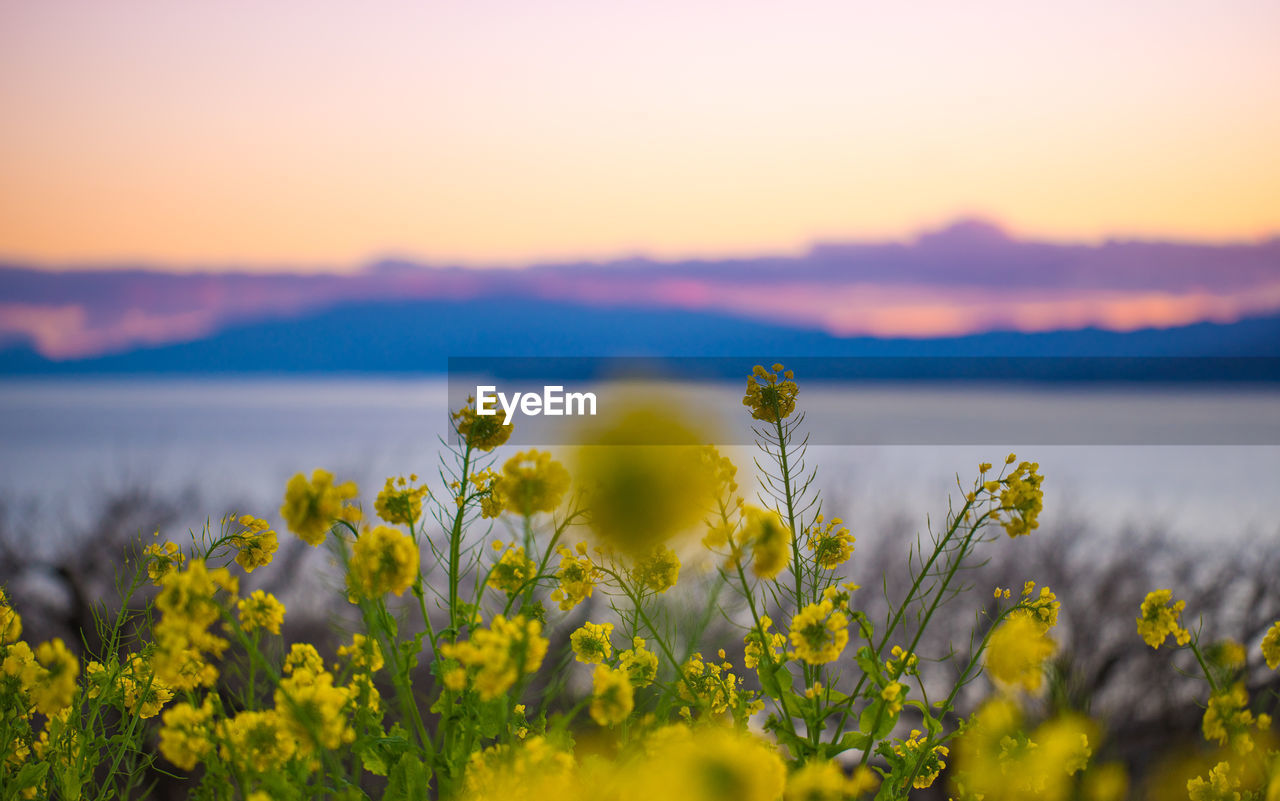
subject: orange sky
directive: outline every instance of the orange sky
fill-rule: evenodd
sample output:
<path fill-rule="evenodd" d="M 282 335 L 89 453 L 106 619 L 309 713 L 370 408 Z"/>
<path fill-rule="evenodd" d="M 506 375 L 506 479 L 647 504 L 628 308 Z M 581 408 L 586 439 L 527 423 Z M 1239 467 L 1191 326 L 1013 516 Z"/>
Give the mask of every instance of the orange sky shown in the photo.
<path fill-rule="evenodd" d="M 167 266 L 350 266 L 381 253 L 480 263 L 643 252 L 666 258 L 794 250 L 815 239 L 902 235 L 967 212 L 998 218 L 1018 234 L 1089 240 L 1112 234 L 1222 240 L 1255 238 L 1280 231 L 1280 4 L 1271 1 L 1076 3 L 665 2 L 332 2 L 328 0 L 199 3 L 44 0 L 0 5 L 0 257 L 50 265 L 140 259 Z"/>

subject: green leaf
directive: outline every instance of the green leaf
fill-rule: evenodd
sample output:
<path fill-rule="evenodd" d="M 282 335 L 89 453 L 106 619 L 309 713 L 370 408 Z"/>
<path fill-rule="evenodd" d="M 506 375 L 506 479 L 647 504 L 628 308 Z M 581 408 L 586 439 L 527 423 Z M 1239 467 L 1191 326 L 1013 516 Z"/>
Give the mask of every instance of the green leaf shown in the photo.
<path fill-rule="evenodd" d="M 839 741 L 838 745 L 841 750 L 855 750 L 864 751 L 869 747 L 872 742 L 870 736 L 860 731 L 851 731 L 845 733 Z"/>
<path fill-rule="evenodd" d="M 886 737 L 892 730 L 897 721 L 898 713 L 890 714 L 884 699 L 879 699 L 874 703 L 864 708 L 859 720 L 859 729 L 874 741 L 880 740 Z"/>
<path fill-rule="evenodd" d="M 411 753 L 405 753 L 390 771 L 389 780 L 382 801 L 420 801 L 428 797 L 429 781 L 430 772 L 426 766 Z"/>
<path fill-rule="evenodd" d="M 29 762 L 20 769 L 14 779 L 14 790 L 21 790 L 37 786 L 44 781 L 49 769 L 49 762 Z"/>
<path fill-rule="evenodd" d="M 781 695 L 790 690 L 793 683 L 793 679 L 784 662 L 766 663 L 762 660 L 759 664 L 757 670 L 762 688 L 767 695 L 779 700 Z"/>
<path fill-rule="evenodd" d="M 943 729 L 942 723 L 933 716 L 927 706 L 921 701 L 912 699 L 905 702 L 906 705 L 916 708 L 921 712 L 923 725 L 930 735 L 936 735 L 941 733 Z"/>

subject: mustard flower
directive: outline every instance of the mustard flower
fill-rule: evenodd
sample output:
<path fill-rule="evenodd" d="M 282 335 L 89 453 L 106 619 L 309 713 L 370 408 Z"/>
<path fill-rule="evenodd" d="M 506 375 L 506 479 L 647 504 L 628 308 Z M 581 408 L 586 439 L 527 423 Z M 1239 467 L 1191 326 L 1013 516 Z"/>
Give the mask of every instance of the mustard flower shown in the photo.
<path fill-rule="evenodd" d="M 352 547 L 352 556 L 348 567 L 347 582 L 349 594 L 354 597 L 377 598 L 390 592 L 400 596 L 409 587 L 419 574 L 419 549 L 411 538 L 399 530 L 388 526 L 377 526 L 359 535 Z"/>
<path fill-rule="evenodd" d="M 1010 538 L 1026 535 L 1038 527 L 1038 516 L 1043 507 L 1043 491 L 1041 487 L 1043 476 L 1038 473 L 1039 464 L 1024 461 L 1009 475 L 999 482 L 1001 486 L 999 497 L 1000 507 L 1005 514 L 1001 519 L 1001 524 Z"/>
<path fill-rule="evenodd" d="M 571 646 L 577 661 L 588 664 L 600 663 L 608 659 L 612 653 L 612 646 L 610 640 L 613 628 L 613 623 L 598 624 L 587 622 L 570 635 Z"/>
<path fill-rule="evenodd" d="M 479 415 L 476 410 L 474 397 L 468 397 L 466 405 L 451 415 L 454 428 L 461 440 L 470 448 L 482 451 L 491 451 L 505 443 L 509 438 L 513 430 L 513 425 L 503 425 L 501 415 Z"/>
<path fill-rule="evenodd" d="M 1276 621 L 1269 629 L 1263 639 L 1261 646 L 1261 650 L 1266 662 L 1268 668 L 1274 670 L 1280 667 L 1280 621 Z"/>
<path fill-rule="evenodd" d="M 586 554 L 586 543 L 578 543 L 577 554 L 562 545 L 558 550 L 561 560 L 556 575 L 558 586 L 550 596 L 562 611 L 569 611 L 584 600 L 591 597 L 599 572 Z"/>
<path fill-rule="evenodd" d="M 526 585 L 536 574 L 536 565 L 533 560 L 527 557 L 523 548 L 513 546 L 505 550 L 490 572 L 487 581 L 488 585 L 509 595 L 514 595 L 525 589 Z M 495 543 L 496 548 L 501 543 Z"/>
<path fill-rule="evenodd" d="M 771 632 L 772 620 L 768 615 L 761 615 L 758 628 L 754 628 L 744 636 L 744 666 L 750 669 L 757 669 L 762 658 L 767 654 L 769 662 L 776 662 L 788 638 L 779 632 Z"/>
<path fill-rule="evenodd" d="M 834 518 L 829 522 L 824 522 L 824 517 L 820 514 L 808 532 L 808 547 L 814 554 L 814 559 L 819 566 L 826 569 L 834 569 L 848 560 L 853 553 L 855 538 L 850 535 L 848 528 L 843 526 L 843 521 L 839 518 Z"/>
<path fill-rule="evenodd" d="M 632 686 L 636 688 L 642 688 L 652 683 L 656 677 L 659 661 L 657 655 L 646 648 L 646 641 L 640 637 L 634 637 L 632 648 L 619 653 L 619 667 L 626 672 Z"/>
<path fill-rule="evenodd" d="M 1248 696 L 1243 682 L 1238 682 L 1231 687 L 1220 690 L 1211 695 L 1202 721 L 1202 728 L 1205 739 L 1223 746 L 1229 742 L 1241 752 L 1246 753 L 1252 748 L 1252 741 L 1247 732 L 1254 723 L 1254 718 L 1248 707 Z"/>
<path fill-rule="evenodd" d="M 334 686 L 332 674 L 322 670 L 318 672 L 296 668 L 291 675 L 280 681 L 274 694 L 275 709 L 286 729 L 297 742 L 298 751 L 309 755 L 320 749 L 331 750 L 352 742 L 356 734 L 350 725 L 347 708 L 352 699 L 352 692 L 346 688 Z"/>
<path fill-rule="evenodd" d="M 248 515 L 241 515 L 237 521 L 243 530 L 232 537 L 231 542 L 237 549 L 235 560 L 247 573 L 252 573 L 255 568 L 269 565 L 278 547 L 278 537 L 265 520 Z"/>
<path fill-rule="evenodd" d="M 123 692 L 126 708 L 132 712 L 136 712 L 141 719 L 148 719 L 155 716 L 174 697 L 174 692 L 157 679 L 149 662 L 139 655 L 133 655 L 128 662 L 128 669 L 119 676 L 118 683 Z"/>
<path fill-rule="evenodd" d="M 387 478 L 384 487 L 375 499 L 375 512 L 384 521 L 393 525 L 399 524 L 411 526 L 421 518 L 423 500 L 429 493 L 427 486 L 415 486 L 418 476 L 412 475 L 407 479 L 403 476 L 396 478 Z"/>
<path fill-rule="evenodd" d="M 796 656 L 810 664 L 825 664 L 836 660 L 848 642 L 848 618 L 843 612 L 835 611 L 829 599 L 815 604 L 810 604 L 794 616 L 791 622 L 789 637 Z"/>
<path fill-rule="evenodd" d="M 450 689 L 459 690 L 464 686 L 468 671 L 473 671 L 474 685 L 482 700 L 491 700 L 505 693 L 521 676 L 536 673 L 544 659 L 549 643 L 541 634 L 541 622 L 518 616 L 508 619 L 500 615 L 494 617 L 489 627 L 475 630 L 468 641 L 441 644 L 442 657 L 458 661 L 461 671 L 445 677 L 446 684 L 453 683 Z"/>
<path fill-rule="evenodd" d="M 909 768 L 914 768 L 916 764 L 921 763 L 912 780 L 912 786 L 917 789 L 926 789 L 932 785 L 946 765 L 944 758 L 948 756 L 950 750 L 945 746 L 939 745 L 929 746 L 921 731 L 912 729 L 908 738 L 893 746 L 894 753 L 903 759 Z"/>
<path fill-rule="evenodd" d="M 570 484 L 569 472 L 548 453 L 535 450 L 518 453 L 506 461 L 493 491 L 499 498 L 504 509 L 527 517 L 540 512 L 552 512 L 558 507 Z"/>
<path fill-rule="evenodd" d="M 750 409 L 753 418 L 767 422 L 777 422 L 788 417 L 794 412 L 798 390 L 791 371 L 783 371 L 783 380 L 778 382 L 779 374 L 784 369 L 782 364 L 774 364 L 772 372 L 757 364 L 747 382 L 747 387 L 743 399 L 743 405 Z"/>
<path fill-rule="evenodd" d="M 176 543 L 170 541 L 162 544 L 156 543 L 147 546 L 143 552 L 143 556 L 146 561 L 148 576 L 153 583 L 159 585 L 163 577 L 173 571 L 181 568 L 185 561 L 185 555 Z"/>
<path fill-rule="evenodd" d="M 628 788 L 628 799 L 659 798 L 675 796 L 702 801 L 776 801 L 782 797 L 786 787 L 786 768 L 775 746 L 751 734 L 720 726 L 706 726 L 691 730 L 684 727 L 680 734 L 651 738 L 651 753 L 634 778 L 634 785 Z"/>
<path fill-rule="evenodd" d="M 1217 763 L 1207 777 L 1195 777 L 1188 781 L 1186 786 L 1190 801 L 1239 801 L 1242 795 L 1238 791 L 1240 780 L 1232 774 L 1231 765 L 1227 762 L 1223 761 Z"/>
<path fill-rule="evenodd" d="M 1191 636 L 1189 631 L 1179 625 L 1179 617 L 1185 606 L 1185 601 L 1180 600 L 1170 605 L 1172 594 L 1171 589 L 1161 589 L 1149 592 L 1141 605 L 1141 616 L 1137 618 L 1137 630 L 1145 642 L 1153 648 L 1158 648 L 1171 633 L 1179 646 L 1185 646 L 1190 642 Z"/>
<path fill-rule="evenodd" d="M 320 544 L 335 521 L 348 515 L 346 501 L 357 496 L 358 490 L 353 481 L 335 485 L 331 472 L 317 468 L 309 481 L 302 473 L 295 474 L 287 484 L 283 504 L 279 512 L 291 531 L 309 545 L 316 546 Z"/>
<path fill-rule="evenodd" d="M 890 682 L 880 691 L 880 697 L 885 703 L 885 711 L 888 716 L 893 717 L 900 713 L 905 699 L 905 694 L 907 689 L 906 685 L 899 682 Z"/>
<path fill-rule="evenodd" d="M 1039 692 L 1043 682 L 1043 664 L 1054 652 L 1056 644 L 1036 621 L 1026 616 L 1009 616 L 990 636 L 985 657 L 987 673 L 1000 685 L 1007 688 L 1020 688 L 1032 693 Z"/>
<path fill-rule="evenodd" d="M 659 546 L 637 561 L 631 571 L 632 577 L 637 584 L 657 593 L 664 593 L 677 583 L 680 567 L 680 561 L 674 550 Z"/>
<path fill-rule="evenodd" d="M 828 760 L 815 760 L 807 763 L 788 777 L 785 792 L 785 801 L 842 801 L 850 795 L 848 780 L 838 763 Z"/>
<path fill-rule="evenodd" d="M 776 512 L 755 507 L 746 507 L 743 514 L 744 520 L 742 539 L 743 544 L 751 548 L 753 557 L 752 570 L 759 577 L 767 580 L 775 578 L 789 564 L 791 557 L 791 531 L 787 524 Z"/>
<path fill-rule="evenodd" d="M 740 698 L 738 688 L 742 680 L 728 670 L 729 664 L 705 661 L 700 653 L 695 653 L 680 667 L 681 677 L 676 683 L 677 689 L 681 699 L 689 704 L 699 706 L 714 715 L 719 715 L 738 705 Z"/>
<path fill-rule="evenodd" d="M 22 633 L 22 622 L 20 616 L 9 604 L 3 588 L 0 588 L 0 645 L 17 641 Z"/>
<path fill-rule="evenodd" d="M 351 645 L 338 647 L 338 655 L 348 657 L 353 668 L 364 671 L 376 672 L 384 666 L 384 659 L 381 648 L 377 639 L 354 632 Z"/>
<path fill-rule="evenodd" d="M 253 711 L 243 709 L 232 718 L 220 720 L 215 727 L 220 741 L 219 755 L 223 761 L 236 765 L 239 769 L 261 774 L 279 770 L 291 759 L 296 749 L 296 741 L 288 731 L 279 713 L 274 710 Z"/>
<path fill-rule="evenodd" d="M 159 750 L 166 759 L 180 769 L 190 771 L 212 751 L 213 745 L 211 737 L 214 711 L 211 699 L 207 696 L 199 707 L 185 701 L 177 704 L 163 714 L 160 735 Z"/>
<path fill-rule="evenodd" d="M 284 605 L 273 595 L 257 589 L 249 596 L 240 600 L 237 604 L 237 610 L 242 628 L 248 633 L 262 628 L 272 634 L 280 634 L 280 628 L 286 611 Z"/>
<path fill-rule="evenodd" d="M 38 645 L 34 653 L 34 660 L 26 663 L 23 670 L 22 682 L 37 710 L 46 715 L 53 715 L 70 706 L 77 690 L 76 680 L 80 671 L 79 660 L 70 653 L 60 637 Z"/>
<path fill-rule="evenodd" d="M 634 694 L 632 685 L 625 670 L 616 670 L 604 664 L 597 664 L 593 674 L 593 689 L 589 712 L 592 719 L 600 726 L 611 726 L 624 722 L 634 708 Z"/>

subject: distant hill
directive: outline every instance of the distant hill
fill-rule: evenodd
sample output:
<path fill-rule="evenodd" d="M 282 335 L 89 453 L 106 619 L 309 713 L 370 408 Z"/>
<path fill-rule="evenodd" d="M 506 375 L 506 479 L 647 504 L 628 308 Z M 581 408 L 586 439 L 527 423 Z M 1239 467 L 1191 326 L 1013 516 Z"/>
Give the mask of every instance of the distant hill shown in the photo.
<path fill-rule="evenodd" d="M 0 351 L 0 375 L 105 375 L 319 373 L 439 373 L 446 369 L 448 357 L 590 357 L 613 356 L 686 357 L 740 357 L 769 362 L 777 358 L 894 357 L 1017 359 L 1048 357 L 1280 357 L 1280 316 L 1258 317 L 1230 324 L 1201 323 L 1177 328 L 1120 333 L 1090 329 L 1041 333 L 993 332 L 953 338 L 913 339 L 839 338 L 826 333 L 723 314 L 667 309 L 608 307 L 505 296 L 463 301 L 360 302 L 334 306 L 292 318 L 240 324 L 193 341 L 76 360 L 50 361 L 20 342 Z"/>

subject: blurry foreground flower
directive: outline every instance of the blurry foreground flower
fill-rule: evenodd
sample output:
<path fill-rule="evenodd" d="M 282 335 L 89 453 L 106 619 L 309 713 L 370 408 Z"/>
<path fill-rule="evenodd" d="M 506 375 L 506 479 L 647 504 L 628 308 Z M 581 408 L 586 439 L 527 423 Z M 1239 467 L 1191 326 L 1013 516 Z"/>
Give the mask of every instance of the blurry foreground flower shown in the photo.
<path fill-rule="evenodd" d="M 317 468 L 309 481 L 301 472 L 288 481 L 280 513 L 290 529 L 304 541 L 313 546 L 319 545 L 335 521 L 344 516 L 346 501 L 356 496 L 358 491 L 354 481 L 335 485 L 332 474 L 325 470 Z"/>
<path fill-rule="evenodd" d="M 991 635 L 986 650 L 986 671 L 1002 687 L 1008 689 L 1019 688 L 1031 693 L 1038 693 L 1043 683 L 1043 664 L 1054 652 L 1057 644 L 1046 634 L 1047 630 L 1031 618 L 1023 615 L 1010 615 Z"/>
<path fill-rule="evenodd" d="M 683 418 L 658 405 L 626 408 L 610 419 L 601 421 L 601 427 L 589 433 L 576 453 L 575 475 L 582 477 L 589 524 L 603 544 L 613 550 L 632 557 L 649 554 L 673 537 L 698 525 L 713 504 L 717 485 L 715 468 L 704 459 L 701 444 L 708 437 Z"/>

